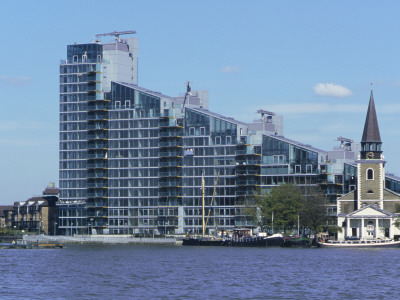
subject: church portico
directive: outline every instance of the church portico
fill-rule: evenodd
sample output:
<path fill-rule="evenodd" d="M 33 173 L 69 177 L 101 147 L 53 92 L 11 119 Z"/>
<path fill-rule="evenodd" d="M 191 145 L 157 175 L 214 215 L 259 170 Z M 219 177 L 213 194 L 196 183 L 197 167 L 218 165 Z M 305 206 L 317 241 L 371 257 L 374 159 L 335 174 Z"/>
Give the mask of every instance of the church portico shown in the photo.
<path fill-rule="evenodd" d="M 340 215 L 339 217 L 345 230 L 340 233 L 338 237 L 342 240 L 350 238 L 359 238 L 364 240 L 373 239 L 393 238 L 393 234 L 391 229 L 392 221 L 396 216 L 377 207 L 372 205 L 368 205 L 358 210 L 346 215 Z"/>

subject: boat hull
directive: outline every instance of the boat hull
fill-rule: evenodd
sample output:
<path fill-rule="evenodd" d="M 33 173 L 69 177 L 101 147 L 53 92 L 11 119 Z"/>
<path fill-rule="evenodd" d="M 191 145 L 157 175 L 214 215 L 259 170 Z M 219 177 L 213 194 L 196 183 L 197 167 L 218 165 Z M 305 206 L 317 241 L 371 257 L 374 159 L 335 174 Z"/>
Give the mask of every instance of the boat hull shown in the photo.
<path fill-rule="evenodd" d="M 283 245 L 284 241 L 283 237 L 275 237 L 271 238 L 266 238 L 266 246 L 269 246 L 274 247 L 272 246 L 278 247 Z"/>
<path fill-rule="evenodd" d="M 311 239 L 307 238 L 291 238 L 289 239 L 284 239 L 284 241 L 282 245 L 282 247 L 310 247 L 312 243 Z"/>
<path fill-rule="evenodd" d="M 182 245 L 185 246 L 223 246 L 225 242 L 224 240 L 220 239 L 210 239 L 192 238 L 184 238 L 182 241 Z"/>
<path fill-rule="evenodd" d="M 369 241 L 349 241 L 327 242 L 321 242 L 317 243 L 318 247 L 331 248 L 387 248 L 393 248 L 400 247 L 400 241 L 384 241 L 373 240 Z"/>
<path fill-rule="evenodd" d="M 253 237 L 249 238 L 242 238 L 227 240 L 225 244 L 226 246 L 239 247 L 265 247 L 267 246 L 266 239 L 263 237 Z"/>

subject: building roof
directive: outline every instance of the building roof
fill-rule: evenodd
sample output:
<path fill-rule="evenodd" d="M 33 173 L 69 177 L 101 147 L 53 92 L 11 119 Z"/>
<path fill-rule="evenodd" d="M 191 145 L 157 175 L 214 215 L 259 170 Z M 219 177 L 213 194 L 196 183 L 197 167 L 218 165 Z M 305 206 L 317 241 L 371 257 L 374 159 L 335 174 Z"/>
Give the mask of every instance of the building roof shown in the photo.
<path fill-rule="evenodd" d="M 0 206 L 0 217 L 4 217 L 5 216 L 4 212 L 8 210 L 12 210 L 13 208 L 13 206 Z"/>
<path fill-rule="evenodd" d="M 316 152 L 320 154 L 326 155 L 327 153 L 327 151 L 317 148 L 307 144 L 303 144 L 297 141 L 287 138 L 283 136 L 276 135 L 263 133 L 266 136 L 274 138 L 279 140 L 293 145 L 304 149 Z"/>
<path fill-rule="evenodd" d="M 380 134 L 379 129 L 376 113 L 374 102 L 373 92 L 371 89 L 371 92 L 369 104 L 366 118 L 361 142 L 381 142 Z"/>
<path fill-rule="evenodd" d="M 197 108 L 191 107 L 189 108 L 188 106 L 188 110 L 189 109 L 200 112 L 201 113 L 209 115 L 226 121 L 232 123 L 245 125 L 249 125 L 248 124 L 241 121 L 236 120 L 233 118 L 221 115 L 208 110 L 203 108 Z"/>
<path fill-rule="evenodd" d="M 115 83 L 131 88 L 139 91 L 145 93 L 149 94 L 156 97 L 163 98 L 168 98 L 172 99 L 172 97 L 166 95 L 161 93 L 162 92 L 153 91 L 139 86 L 134 84 L 125 83 L 125 82 L 116 81 Z"/>
<path fill-rule="evenodd" d="M 347 217 L 356 218 L 361 218 L 372 217 L 370 218 L 379 217 L 379 218 L 386 217 L 391 218 L 395 216 L 395 215 L 378 207 L 374 205 L 365 205 L 359 209 L 352 212 L 346 215 Z M 360 213 L 363 212 L 365 213 Z"/>

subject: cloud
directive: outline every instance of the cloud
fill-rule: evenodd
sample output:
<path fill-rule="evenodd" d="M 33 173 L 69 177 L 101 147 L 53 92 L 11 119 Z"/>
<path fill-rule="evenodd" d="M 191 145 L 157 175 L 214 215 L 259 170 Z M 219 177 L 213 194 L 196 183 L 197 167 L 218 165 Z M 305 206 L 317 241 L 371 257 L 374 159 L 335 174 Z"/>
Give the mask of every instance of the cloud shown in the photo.
<path fill-rule="evenodd" d="M 236 66 L 225 66 L 222 68 L 222 72 L 225 73 L 232 73 L 240 71 L 238 70 L 240 69 Z"/>
<path fill-rule="evenodd" d="M 9 85 L 18 86 L 25 86 L 29 84 L 33 79 L 29 77 L 19 76 L 21 77 L 14 77 L 4 76 L 0 76 L 0 81 L 5 83 Z"/>
<path fill-rule="evenodd" d="M 313 87 L 313 89 L 316 95 L 321 96 L 346 97 L 351 96 L 352 92 L 347 88 L 341 85 L 330 83 L 319 83 Z"/>

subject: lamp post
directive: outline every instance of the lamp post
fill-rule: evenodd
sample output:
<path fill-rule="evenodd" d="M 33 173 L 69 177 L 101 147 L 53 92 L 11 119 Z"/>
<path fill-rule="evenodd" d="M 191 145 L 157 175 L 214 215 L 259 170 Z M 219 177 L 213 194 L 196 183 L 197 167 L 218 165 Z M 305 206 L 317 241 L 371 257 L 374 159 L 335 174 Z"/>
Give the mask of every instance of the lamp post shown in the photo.
<path fill-rule="evenodd" d="M 93 234 L 93 224 L 94 218 L 90 218 L 90 220 L 91 224 L 90 222 L 91 228 L 91 232 L 89 233 Z"/>
<path fill-rule="evenodd" d="M 53 233 L 55 237 L 56 234 L 56 228 L 57 222 L 54 222 L 54 232 Z"/>

